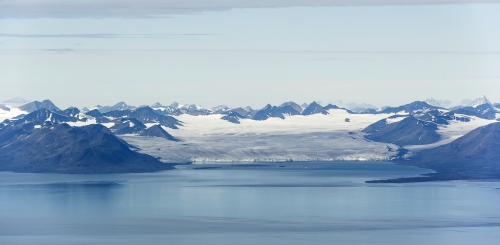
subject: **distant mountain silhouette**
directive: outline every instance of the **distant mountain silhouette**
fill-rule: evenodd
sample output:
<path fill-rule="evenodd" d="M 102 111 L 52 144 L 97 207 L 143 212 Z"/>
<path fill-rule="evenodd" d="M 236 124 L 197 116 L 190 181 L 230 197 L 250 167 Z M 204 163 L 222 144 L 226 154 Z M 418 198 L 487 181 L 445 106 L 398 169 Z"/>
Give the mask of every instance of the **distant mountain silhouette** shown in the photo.
<path fill-rule="evenodd" d="M 43 108 L 44 109 L 50 110 L 53 111 L 60 111 L 60 109 L 56 106 L 49 100 L 45 100 L 41 102 L 37 101 L 34 101 L 21 106 L 18 108 L 29 113 Z"/>
<path fill-rule="evenodd" d="M 397 107 L 389 107 L 382 109 L 384 110 L 379 111 L 379 113 L 403 113 L 414 114 L 418 111 L 437 109 L 443 109 L 443 108 L 430 105 L 428 103 L 421 101 L 416 101 L 411 103 Z"/>

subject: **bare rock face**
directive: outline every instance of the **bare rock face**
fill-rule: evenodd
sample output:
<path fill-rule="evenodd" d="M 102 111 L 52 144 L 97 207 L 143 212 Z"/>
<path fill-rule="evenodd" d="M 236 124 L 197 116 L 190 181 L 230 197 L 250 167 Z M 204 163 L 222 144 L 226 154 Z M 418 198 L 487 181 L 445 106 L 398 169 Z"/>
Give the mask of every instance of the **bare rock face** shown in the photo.
<path fill-rule="evenodd" d="M 457 139 L 450 143 L 435 148 L 422 151 L 412 158 L 398 161 L 401 164 L 431 169 L 435 170 L 437 173 L 431 173 L 424 176 L 394 179 L 367 181 L 373 183 L 393 183 L 416 182 L 440 180 L 486 179 L 500 179 L 500 122 L 496 122 L 476 129 Z"/>
<path fill-rule="evenodd" d="M 236 124 L 240 124 L 240 119 L 244 118 L 243 116 L 238 113 L 234 111 L 231 111 L 230 113 L 220 118 L 223 120 L 225 120 L 232 123 Z"/>
<path fill-rule="evenodd" d="M 386 120 L 384 119 L 373 124 L 364 129 L 363 132 L 372 133 L 371 135 L 367 135 L 366 138 L 379 142 L 391 143 L 399 145 L 421 145 L 433 143 L 439 141 L 441 137 L 437 132 L 437 125 L 432 122 L 427 122 L 419 120 L 412 116 L 410 116 L 398 122 L 390 124 L 387 124 Z"/>
<path fill-rule="evenodd" d="M 283 114 L 279 111 L 278 107 L 268 104 L 262 109 L 257 112 L 252 118 L 254 120 L 259 120 L 261 121 L 266 120 L 271 117 L 275 117 L 279 118 L 284 119 L 284 118 Z"/>
<path fill-rule="evenodd" d="M 115 173 L 138 172 L 148 172 L 172 169 L 172 165 L 163 163 L 153 157 L 132 151 L 127 145 L 104 126 L 97 124 L 81 127 L 72 127 L 65 123 L 59 124 L 32 122 L 6 126 L 0 130 L 0 170 L 5 171 L 28 172 L 80 173 Z"/>
<path fill-rule="evenodd" d="M 302 113 L 302 115 L 306 115 L 319 114 L 327 115 L 328 114 L 327 110 L 325 110 L 322 106 L 315 102 L 312 102 L 307 108 L 306 107 Z"/>
<path fill-rule="evenodd" d="M 410 160 L 410 164 L 417 166 L 434 169 L 439 172 L 448 173 L 455 173 L 464 176 L 481 178 L 486 177 L 500 177 L 500 122 L 496 122 L 476 129 L 459 138 L 448 144 L 435 148 L 420 152 L 417 156 Z"/>

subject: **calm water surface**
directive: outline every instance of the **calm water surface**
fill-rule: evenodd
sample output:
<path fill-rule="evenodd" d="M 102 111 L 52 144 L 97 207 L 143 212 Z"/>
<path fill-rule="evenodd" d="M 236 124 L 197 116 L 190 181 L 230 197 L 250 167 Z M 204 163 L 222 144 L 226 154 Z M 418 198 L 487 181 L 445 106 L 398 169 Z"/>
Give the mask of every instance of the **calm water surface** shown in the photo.
<path fill-rule="evenodd" d="M 457 181 L 403 184 L 365 184 L 364 181 L 417 175 L 429 171 L 377 162 L 335 162 L 330 163 L 293 163 L 238 165 L 183 165 L 176 170 L 145 174 L 69 175 L 55 174 L 27 174 L 0 172 L 0 244 L 427 244 L 500 244 L 500 182 Z"/>

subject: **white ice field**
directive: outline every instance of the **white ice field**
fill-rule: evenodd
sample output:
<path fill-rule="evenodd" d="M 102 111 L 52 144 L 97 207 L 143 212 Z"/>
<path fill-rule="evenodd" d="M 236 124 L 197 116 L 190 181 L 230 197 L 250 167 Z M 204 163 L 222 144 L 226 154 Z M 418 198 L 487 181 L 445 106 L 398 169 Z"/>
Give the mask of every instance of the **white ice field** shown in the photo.
<path fill-rule="evenodd" d="M 294 161 L 371 160 L 389 160 L 397 154 L 398 146 L 392 144 L 375 142 L 366 140 L 361 130 L 374 122 L 388 117 L 393 114 L 348 114 L 345 110 L 331 109 L 328 115 L 319 114 L 306 116 L 299 115 L 286 117 L 285 119 L 273 118 L 263 121 L 256 121 L 248 119 L 240 119 L 241 124 L 234 124 L 220 119 L 221 115 L 196 116 L 186 115 L 176 116 L 185 124 L 178 130 L 163 128 L 182 142 L 174 142 L 159 138 L 151 138 L 128 135 L 121 137 L 131 144 L 140 148 L 140 152 L 157 157 L 166 162 L 186 162 L 203 163 L 226 162 Z M 431 145 L 419 146 L 403 146 L 410 150 L 410 155 L 419 150 L 435 147 L 449 142 L 478 127 L 486 125 L 495 121 L 472 117 L 470 122 L 454 122 L 446 126 L 439 126 L 439 132 L 442 136 L 442 140 Z M 402 119 L 388 120 L 392 123 Z M 350 118 L 350 122 L 346 122 L 346 118 Z"/>

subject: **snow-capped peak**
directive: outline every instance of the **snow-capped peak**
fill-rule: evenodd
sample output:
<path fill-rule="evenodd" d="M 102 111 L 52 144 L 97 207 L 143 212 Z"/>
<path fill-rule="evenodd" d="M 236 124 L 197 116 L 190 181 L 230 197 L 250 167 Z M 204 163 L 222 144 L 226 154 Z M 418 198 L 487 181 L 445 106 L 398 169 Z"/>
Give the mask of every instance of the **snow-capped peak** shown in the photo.
<path fill-rule="evenodd" d="M 475 107 L 485 104 L 491 104 L 491 103 L 484 95 L 476 99 L 471 103 L 467 106 L 474 107 L 475 109 Z"/>
<path fill-rule="evenodd" d="M 436 100 L 433 98 L 431 97 L 427 99 L 423 102 L 425 102 L 430 105 L 432 106 L 441 107 L 440 103 Z"/>

